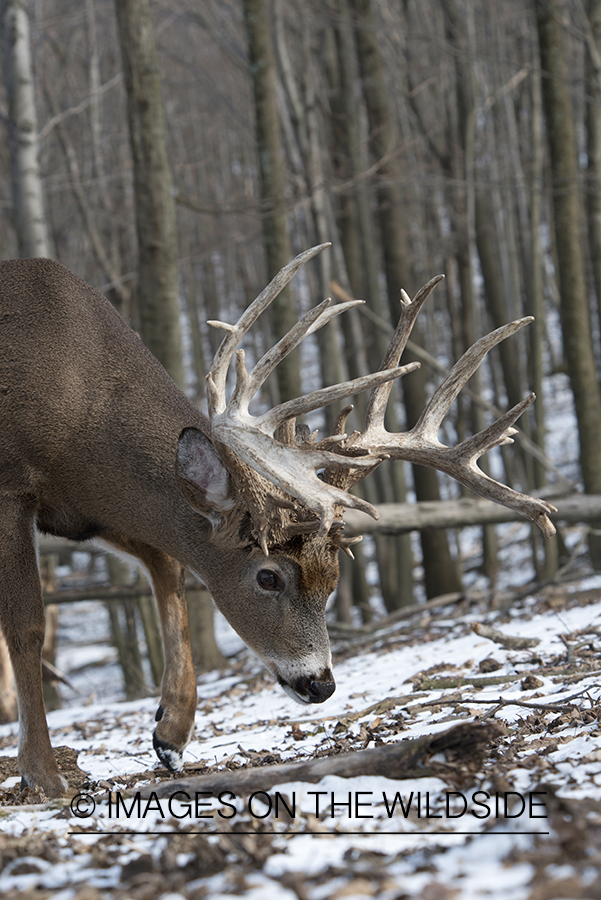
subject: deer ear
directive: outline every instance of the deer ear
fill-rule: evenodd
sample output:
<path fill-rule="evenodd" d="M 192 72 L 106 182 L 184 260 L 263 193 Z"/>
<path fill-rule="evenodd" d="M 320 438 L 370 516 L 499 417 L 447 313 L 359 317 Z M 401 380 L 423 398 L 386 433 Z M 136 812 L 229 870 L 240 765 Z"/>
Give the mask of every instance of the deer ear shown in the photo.
<path fill-rule="evenodd" d="M 188 502 L 203 515 L 208 516 L 217 511 L 224 512 L 232 508 L 234 503 L 230 496 L 230 477 L 228 472 L 210 441 L 201 431 L 195 428 L 186 428 L 179 437 L 177 456 L 177 473 L 179 482 Z"/>

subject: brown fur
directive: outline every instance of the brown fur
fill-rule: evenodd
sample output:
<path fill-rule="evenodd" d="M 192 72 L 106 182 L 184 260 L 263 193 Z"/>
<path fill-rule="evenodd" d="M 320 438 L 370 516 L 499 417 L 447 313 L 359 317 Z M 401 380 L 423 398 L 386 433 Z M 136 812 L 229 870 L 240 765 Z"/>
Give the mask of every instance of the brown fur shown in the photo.
<path fill-rule="evenodd" d="M 283 549 L 292 557 L 297 560 L 301 569 L 301 575 L 299 586 L 302 593 L 307 596 L 312 597 L 329 596 L 336 588 L 339 576 L 338 549 L 335 544 L 329 536 L 321 537 L 314 535 L 302 536 L 287 543 Z"/>

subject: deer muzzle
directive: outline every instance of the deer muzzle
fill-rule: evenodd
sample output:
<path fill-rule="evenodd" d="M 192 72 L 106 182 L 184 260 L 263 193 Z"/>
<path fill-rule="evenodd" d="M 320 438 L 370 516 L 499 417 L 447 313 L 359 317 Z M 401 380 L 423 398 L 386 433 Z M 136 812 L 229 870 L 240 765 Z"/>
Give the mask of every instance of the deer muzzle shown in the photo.
<path fill-rule="evenodd" d="M 336 686 L 331 669 L 327 668 L 316 677 L 310 676 L 303 676 L 287 682 L 281 675 L 278 675 L 278 682 L 288 695 L 293 699 L 303 704 L 308 704 L 323 703 L 334 693 Z"/>

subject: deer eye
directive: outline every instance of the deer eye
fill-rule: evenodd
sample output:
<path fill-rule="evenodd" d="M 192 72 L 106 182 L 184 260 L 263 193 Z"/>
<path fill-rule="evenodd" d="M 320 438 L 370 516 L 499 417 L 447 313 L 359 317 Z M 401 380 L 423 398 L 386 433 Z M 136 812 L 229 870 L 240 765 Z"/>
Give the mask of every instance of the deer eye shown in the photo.
<path fill-rule="evenodd" d="M 281 577 L 274 571 L 266 569 L 262 569 L 256 574 L 257 582 L 262 589 L 273 591 L 281 591 L 284 585 Z"/>

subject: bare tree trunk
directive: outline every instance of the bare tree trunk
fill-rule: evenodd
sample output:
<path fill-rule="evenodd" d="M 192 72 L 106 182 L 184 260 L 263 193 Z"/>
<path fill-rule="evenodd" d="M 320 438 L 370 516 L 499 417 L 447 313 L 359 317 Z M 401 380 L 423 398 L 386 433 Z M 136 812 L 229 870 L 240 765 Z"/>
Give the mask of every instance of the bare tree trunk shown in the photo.
<path fill-rule="evenodd" d="M 586 60 L 586 74 L 588 101 L 586 108 L 587 150 L 588 165 L 587 172 L 587 210 L 589 243 L 599 319 L 599 326 L 601 332 L 601 66 L 601 0 L 588 0 L 588 15 L 594 47 L 590 47 Z M 597 51 L 597 59 L 591 58 L 595 47 Z"/>
<path fill-rule="evenodd" d="M 576 408 L 580 443 L 580 460 L 585 491 L 592 494 L 601 493 L 601 393 L 597 378 L 591 333 L 591 322 L 581 241 L 581 212 L 578 188 L 578 165 L 576 141 L 559 3 L 555 0 L 535 0 L 542 72 L 542 90 L 554 187 L 553 202 L 560 290 L 560 306 L 565 356 Z M 601 535 L 598 528 L 590 533 L 589 546 L 594 567 L 601 570 Z"/>
<path fill-rule="evenodd" d="M 160 620 L 155 600 L 149 587 L 149 596 L 137 598 L 137 606 L 143 629 L 146 642 L 148 660 L 150 665 L 153 682 L 156 687 L 160 687 L 164 666 L 164 656 L 161 638 Z"/>
<path fill-rule="evenodd" d="M 16 693 L 14 681 L 13 671 L 6 643 L 2 635 L 0 635 L 0 724 L 16 721 L 18 716 Z"/>
<path fill-rule="evenodd" d="M 91 100 L 90 107 L 90 125 L 92 141 L 92 171 L 95 177 L 101 177 L 104 173 L 104 167 L 101 148 L 100 98 L 99 93 L 101 85 L 97 22 L 94 0 L 85 0 L 87 24 L 88 50 L 88 81 Z"/>
<path fill-rule="evenodd" d="M 214 625 L 214 613 L 212 597 L 203 585 L 199 584 L 195 587 L 189 587 L 186 591 L 186 597 L 192 649 L 193 662 L 197 672 L 202 672 L 214 669 L 225 668 L 229 663 L 221 652 L 215 640 Z"/>
<path fill-rule="evenodd" d="M 87 71 L 90 97 L 91 170 L 94 188 L 84 190 L 79 177 L 79 168 L 76 154 L 66 131 L 58 126 L 57 130 L 69 167 L 73 192 L 76 198 L 96 256 L 112 286 L 104 292 L 122 316 L 135 330 L 139 330 L 137 310 L 131 308 L 132 292 L 128 285 L 122 283 L 120 278 L 122 257 L 118 219 L 116 215 L 113 195 L 103 187 L 107 172 L 101 120 L 102 108 L 99 39 L 99 32 L 95 0 L 85 0 L 86 12 L 88 59 Z M 53 95 L 45 85 L 47 94 Z M 52 104 L 56 109 L 57 105 L 55 100 Z"/>
<path fill-rule="evenodd" d="M 9 102 L 8 127 L 11 158 L 12 186 L 20 257 L 46 257 L 50 255 L 38 158 L 38 133 L 31 56 L 29 22 L 24 0 L 4 0 L 2 11 L 3 48 L 5 79 Z"/>
<path fill-rule="evenodd" d="M 260 171 L 261 197 L 263 205 L 263 230 L 269 279 L 291 259 L 292 253 L 285 206 L 285 185 L 286 179 L 277 104 L 275 59 L 271 36 L 269 0 L 243 0 L 245 20 L 248 38 L 249 58 L 254 90 L 257 145 Z M 299 353 L 296 349 L 279 365 L 276 372 L 281 400 L 288 400 L 301 395 Z M 297 317 L 292 305 L 290 289 L 286 287 L 272 305 L 276 337 L 280 337 L 295 324 Z"/>
<path fill-rule="evenodd" d="M 484 284 L 484 291 L 488 312 L 494 328 L 502 327 L 511 317 L 507 308 L 505 286 L 500 260 L 499 236 L 495 224 L 495 215 L 490 196 L 478 189 L 475 200 L 475 223 L 476 241 Z M 499 349 L 508 404 L 511 408 L 523 399 L 523 384 L 517 342 L 504 341 L 499 345 Z M 523 485 L 524 490 L 529 485 Z"/>
<path fill-rule="evenodd" d="M 386 308 L 381 296 L 378 256 L 370 191 L 364 175 L 368 162 L 362 146 L 359 113 L 361 100 L 358 58 L 350 15 L 348 0 L 336 0 L 334 7 L 337 13 L 336 43 L 339 90 L 336 106 L 341 126 L 335 133 L 336 149 L 339 155 L 349 165 L 349 174 L 354 179 L 353 191 L 344 210 L 341 228 L 343 247 L 352 292 L 356 297 L 367 296 L 371 308 L 383 319 L 387 319 Z M 411 546 L 407 540 L 377 536 L 376 549 L 382 594 L 387 610 L 412 602 L 413 566 Z M 403 503 L 405 489 L 402 467 L 379 469 L 363 487 L 371 503 L 384 502 L 394 496 Z M 363 340 L 370 367 L 373 371 L 379 366 L 386 349 L 386 337 L 376 330 L 370 342 Z M 389 411 L 387 424 L 391 431 L 398 431 Z M 358 409 L 362 404 L 362 399 L 358 398 Z"/>
<path fill-rule="evenodd" d="M 454 0 L 440 0 L 448 21 L 448 35 L 455 53 L 457 107 L 458 111 L 458 136 L 460 155 L 457 177 L 464 180 L 465 186 L 462 202 L 465 227 L 464 237 L 460 242 L 457 256 L 462 302 L 464 348 L 470 347 L 477 340 L 476 325 L 476 306 L 472 260 L 475 250 L 475 215 L 474 150 L 476 109 L 474 91 L 474 76 L 472 66 L 472 9 L 470 5 L 461 6 Z M 491 584 L 495 583 L 497 571 L 497 543 L 494 528 L 486 525 L 483 529 L 483 569 Z M 485 425 L 482 412 L 478 405 L 472 403 L 471 414 L 473 433 L 479 432 Z M 478 394 L 482 393 L 481 371 L 477 370 L 470 380 L 470 387 Z M 483 459 L 478 463 L 484 472 L 488 472 L 487 460 Z"/>
<path fill-rule="evenodd" d="M 44 641 L 42 649 L 42 659 L 55 666 L 56 660 L 57 635 L 59 615 L 59 604 L 46 604 L 45 609 L 45 626 Z M 56 591 L 56 577 L 55 570 L 58 556 L 54 554 L 45 554 L 40 556 L 39 561 L 40 576 L 43 593 Z M 56 680 L 52 679 L 47 672 L 43 671 L 43 687 L 44 703 L 47 710 L 53 710 L 61 707 L 61 699 Z"/>
<path fill-rule="evenodd" d="M 357 42 L 364 92 L 370 127 L 370 141 L 374 158 L 380 164 L 379 173 L 382 183 L 378 190 L 380 229 L 390 316 L 394 327 L 398 318 L 401 289 L 409 284 L 407 237 L 403 215 L 404 204 L 400 185 L 401 179 L 396 154 L 399 138 L 389 104 L 384 76 L 384 71 L 370 0 L 351 0 L 357 19 Z M 432 597 L 461 590 L 461 579 L 457 563 L 451 556 L 446 533 L 425 531 L 420 534 L 422 548 L 424 575 L 427 596 Z M 424 368 L 403 381 L 403 388 L 408 427 L 413 427 L 426 405 L 426 373 Z M 440 495 L 437 476 L 434 470 L 423 466 L 413 466 L 413 474 L 417 500 L 440 501 Z M 413 341 L 422 344 L 421 330 L 417 324 L 413 330 Z M 412 362 L 412 354 L 405 352 L 403 363 Z"/>
<path fill-rule="evenodd" d="M 534 406 L 534 415 L 535 425 L 532 437 L 535 443 L 544 451 L 545 447 L 545 399 L 543 389 L 543 346 L 545 338 L 544 311 L 543 256 L 541 234 L 541 199 L 544 167 L 542 106 L 540 72 L 535 71 L 531 76 L 531 99 L 532 109 L 531 122 L 532 164 L 530 202 L 531 256 L 525 308 L 526 314 L 535 316 L 535 320 L 529 327 L 529 377 L 530 387 L 536 394 L 537 400 Z M 540 461 L 535 459 L 534 469 L 535 477 L 535 486 L 541 488 L 546 482 L 546 470 Z"/>
<path fill-rule="evenodd" d="M 114 645 L 117 650 L 123 674 L 126 697 L 129 700 L 145 696 L 147 692 L 145 682 L 140 651 L 138 641 L 136 619 L 136 598 L 128 598 L 118 602 L 109 600 L 106 604 L 111 624 L 112 640 Z M 130 572 L 126 563 L 114 556 L 107 554 L 107 565 L 112 586 L 130 583 Z M 123 626 L 120 620 L 119 612 L 121 608 L 123 615 Z"/>
<path fill-rule="evenodd" d="M 171 174 L 167 153 L 166 127 L 156 46 L 148 0 L 116 0 L 116 9 L 126 89 L 130 140 L 132 151 L 139 261 L 137 298 L 139 309 L 141 336 L 147 346 L 165 367 L 173 379 L 183 388 L 184 382 L 180 324 L 179 315 L 176 217 Z"/>
<path fill-rule="evenodd" d="M 543 352 L 545 337 L 545 315 L 543 274 L 544 266 L 541 235 L 543 174 L 544 162 L 542 100 L 541 92 L 540 63 L 537 57 L 537 69 L 531 73 L 531 133 L 532 153 L 530 199 L 530 260 L 526 268 L 528 280 L 524 308 L 525 314 L 535 316 L 528 330 L 528 373 L 530 390 L 536 394 L 537 399 L 533 409 L 534 423 L 531 438 L 545 452 L 545 406 L 546 400 L 543 388 L 544 367 Z M 544 577 L 549 577 L 558 569 L 558 541 L 557 535 L 549 540 L 543 540 L 544 569 L 540 574 Z M 534 486 L 541 489 L 547 483 L 547 471 L 541 461 L 534 458 Z M 534 539 L 540 544 L 540 536 Z"/>
<path fill-rule="evenodd" d="M 295 146 L 288 152 L 296 157 L 296 176 L 311 199 L 311 217 L 306 216 L 310 243 L 334 242 L 333 252 L 318 255 L 315 269 L 306 272 L 311 290 L 312 272 L 316 269 L 319 275 L 319 297 L 327 296 L 331 292 L 332 273 L 337 261 L 337 237 L 331 200 L 326 189 L 327 179 L 326 132 L 319 102 L 319 72 L 314 61 L 322 56 L 315 46 L 316 35 L 313 29 L 304 29 L 303 36 L 304 77 L 301 82 L 305 92 L 300 91 L 295 78 L 284 26 L 283 7 L 281 0 L 276 1 L 276 49 L 282 81 L 290 105 L 288 139 Z M 359 610 L 364 622 L 370 620 L 372 613 L 363 549 L 356 546 L 352 563 L 344 554 L 340 554 L 340 576 L 336 597 L 336 608 L 339 619 L 349 623 L 353 621 L 352 605 Z M 335 319 L 316 333 L 323 384 L 335 384 L 349 379 L 349 371 L 343 355 L 339 320 Z M 337 414 L 343 403 L 325 408 L 325 433 L 331 433 Z M 326 29 L 322 34 L 327 46 L 328 34 Z M 344 272 L 336 276 L 347 282 Z M 357 365 L 362 375 L 367 370 Z"/>

